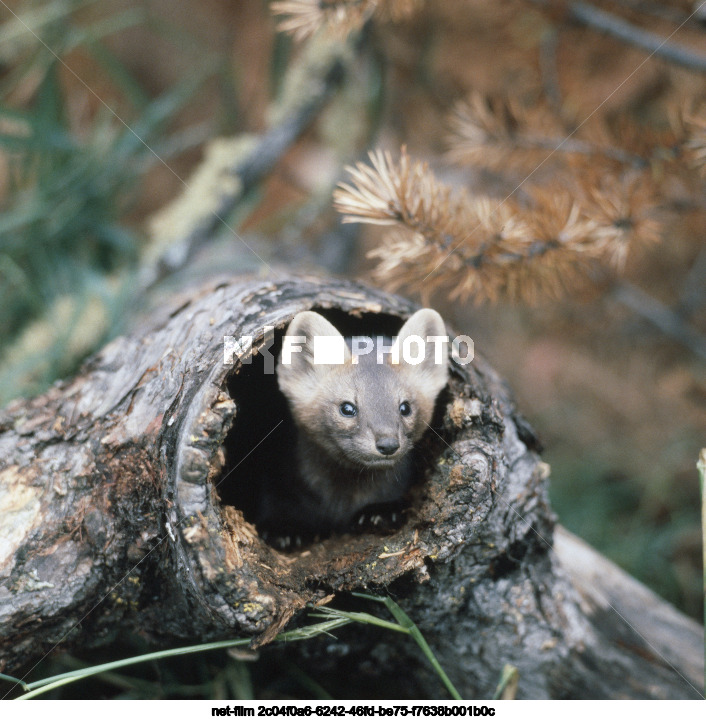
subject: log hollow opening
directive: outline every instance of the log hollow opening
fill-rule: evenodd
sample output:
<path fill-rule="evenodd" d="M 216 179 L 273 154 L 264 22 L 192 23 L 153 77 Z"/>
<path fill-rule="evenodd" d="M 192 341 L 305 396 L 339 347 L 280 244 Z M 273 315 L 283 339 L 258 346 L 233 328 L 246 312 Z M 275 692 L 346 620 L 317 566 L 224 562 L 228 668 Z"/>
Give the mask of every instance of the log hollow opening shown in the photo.
<path fill-rule="evenodd" d="M 470 543 L 478 544 L 482 521 L 493 508 L 492 487 L 500 480 L 504 465 L 495 462 L 498 437 L 503 425 L 496 403 L 484 388 L 483 374 L 451 362 L 449 388 L 440 395 L 432 427 L 415 446 L 419 477 L 406 496 L 397 526 L 358 527 L 315 540 L 306 546 L 283 549 L 267 543 L 252 522 L 256 484 L 266 479 L 273 466 L 293 468 L 295 447 L 292 421 L 274 375 L 262 372 L 269 357 L 275 367 L 286 328 L 296 314 L 306 309 L 321 313 L 344 335 L 395 335 L 416 308 L 407 302 L 342 281 L 334 289 L 311 281 L 274 285 L 265 281 L 228 300 L 232 307 L 254 309 L 213 333 L 207 356 L 214 359 L 223 354 L 223 332 L 252 338 L 252 350 L 241 350 L 230 367 L 218 362 L 209 368 L 195 393 L 188 398 L 188 411 L 173 428 L 175 452 L 164 453 L 168 463 L 172 456 L 165 500 L 176 575 L 188 598 L 190 613 L 198 613 L 217 636 L 233 628 L 255 636 L 254 645 L 267 644 L 306 603 L 318 603 L 338 591 L 387 588 L 404 575 L 423 582 L 429 579 L 428 563 L 439 564 Z M 490 555 L 498 554 L 497 544 L 486 545 Z M 268 327 L 274 333 L 269 344 Z"/>
<path fill-rule="evenodd" d="M 296 428 L 285 398 L 278 386 L 276 373 L 266 373 L 266 356 L 257 350 L 257 338 L 252 344 L 256 350 L 240 358 L 227 379 L 227 390 L 235 405 L 235 418 L 223 442 L 224 456 L 223 468 L 214 481 L 222 506 L 235 508 L 242 512 L 245 521 L 256 525 L 260 485 L 269 483 L 273 473 L 283 478 L 291 478 L 296 471 Z M 390 535 L 402 527 L 413 512 L 414 500 L 418 495 L 429 466 L 429 446 L 437 446 L 433 439 L 426 439 L 421 448 L 416 449 L 418 474 L 410 490 L 401 503 L 371 511 L 365 524 L 352 524 L 345 534 L 325 533 L 318 537 L 302 535 L 291 539 L 265 534 L 258 528 L 259 534 L 280 551 L 303 549 L 322 539 L 349 534 L 359 535 L 371 531 L 378 536 Z M 310 309 L 321 314 L 345 336 L 395 336 L 404 320 L 394 315 L 381 313 L 350 313 L 338 308 L 314 306 Z M 275 329 L 269 351 L 275 359 L 279 358 L 288 321 Z M 433 426 L 439 427 L 444 392 L 437 405 Z"/>

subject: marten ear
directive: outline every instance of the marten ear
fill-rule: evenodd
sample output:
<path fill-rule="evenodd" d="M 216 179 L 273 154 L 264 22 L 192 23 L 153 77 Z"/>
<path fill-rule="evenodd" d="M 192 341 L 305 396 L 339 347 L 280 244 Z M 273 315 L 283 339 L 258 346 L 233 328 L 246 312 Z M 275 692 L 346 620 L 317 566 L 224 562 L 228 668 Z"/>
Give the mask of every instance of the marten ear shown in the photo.
<path fill-rule="evenodd" d="M 331 323 L 318 313 L 311 311 L 303 311 L 295 316 L 289 325 L 283 340 L 283 348 L 280 354 L 277 372 L 280 389 L 290 398 L 296 393 L 300 395 L 306 392 L 306 381 L 327 373 L 337 364 L 348 362 L 352 355 L 342 335 Z"/>
<path fill-rule="evenodd" d="M 400 359 L 401 366 L 411 373 L 415 373 L 418 386 L 428 398 L 435 399 L 448 382 L 448 336 L 442 316 L 433 309 L 426 308 L 418 311 L 411 316 L 399 331 L 395 344 L 398 355 L 392 354 Z M 410 339 L 406 349 L 405 339 Z"/>

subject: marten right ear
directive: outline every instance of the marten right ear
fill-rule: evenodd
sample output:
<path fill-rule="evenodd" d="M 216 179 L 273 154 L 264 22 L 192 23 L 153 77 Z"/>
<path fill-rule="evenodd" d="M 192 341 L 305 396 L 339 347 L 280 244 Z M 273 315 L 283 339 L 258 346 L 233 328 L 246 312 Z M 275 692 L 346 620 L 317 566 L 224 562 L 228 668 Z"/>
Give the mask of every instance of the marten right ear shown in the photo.
<path fill-rule="evenodd" d="M 438 311 L 428 308 L 424 308 L 414 313 L 404 324 L 399 332 L 396 342 L 398 358 L 407 338 L 416 337 L 424 341 L 426 345 L 422 360 L 411 365 L 403 364 L 404 372 L 414 375 L 414 382 L 418 390 L 425 394 L 432 404 L 440 392 L 446 385 L 448 381 L 448 362 L 447 358 L 448 338 L 444 322 Z M 441 343 L 443 351 L 437 362 L 435 341 L 429 342 L 429 338 L 438 339 Z M 446 341 L 440 340 L 446 337 Z"/>
<path fill-rule="evenodd" d="M 291 399 L 294 395 L 301 396 L 309 392 L 308 385 L 324 374 L 337 364 L 348 362 L 351 356 L 350 351 L 342 335 L 331 323 L 318 313 L 311 311 L 303 311 L 295 316 L 289 325 L 283 340 L 283 347 L 279 357 L 277 372 L 279 386 L 283 393 Z"/>

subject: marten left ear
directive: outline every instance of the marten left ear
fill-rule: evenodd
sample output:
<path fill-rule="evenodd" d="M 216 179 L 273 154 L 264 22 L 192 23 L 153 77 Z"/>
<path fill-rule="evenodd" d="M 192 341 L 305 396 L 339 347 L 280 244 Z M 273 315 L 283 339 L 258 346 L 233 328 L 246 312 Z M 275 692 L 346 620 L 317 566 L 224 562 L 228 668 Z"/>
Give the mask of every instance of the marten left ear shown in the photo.
<path fill-rule="evenodd" d="M 434 399 L 448 382 L 448 344 L 449 340 L 443 320 L 439 313 L 432 309 L 426 308 L 418 311 L 411 316 L 402 327 L 395 342 L 397 354 L 393 353 L 393 357 L 398 357 L 401 365 L 410 371 L 418 374 L 418 380 L 427 396 Z"/>
<path fill-rule="evenodd" d="M 326 340 L 330 339 L 333 343 L 334 356 L 340 350 L 340 362 L 349 362 L 351 355 L 343 336 L 331 323 L 318 313 L 311 311 L 304 311 L 297 314 L 288 326 L 283 342 L 283 347 L 278 360 L 277 375 L 279 388 L 290 401 L 305 404 L 309 403 L 315 395 L 319 383 L 332 369 L 331 363 L 336 364 L 338 360 L 326 362 L 326 358 L 319 359 L 316 348 L 318 341 L 325 352 Z"/>

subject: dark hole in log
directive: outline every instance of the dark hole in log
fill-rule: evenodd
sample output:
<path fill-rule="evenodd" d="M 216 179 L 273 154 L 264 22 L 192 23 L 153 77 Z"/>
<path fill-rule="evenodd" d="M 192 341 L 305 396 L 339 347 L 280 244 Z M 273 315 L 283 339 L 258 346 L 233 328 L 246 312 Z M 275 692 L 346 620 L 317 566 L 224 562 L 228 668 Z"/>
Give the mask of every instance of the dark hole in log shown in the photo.
<path fill-rule="evenodd" d="M 509 546 L 506 552 L 502 554 L 490 564 L 489 571 L 494 580 L 509 576 L 521 566 L 522 560 L 527 554 L 531 546 L 533 546 L 534 534 L 528 540 L 524 539 L 520 542 L 516 541 Z"/>
<path fill-rule="evenodd" d="M 237 405 L 234 423 L 225 440 L 225 463 L 221 477 L 217 481 L 219 495 L 223 504 L 236 507 L 243 512 L 245 520 L 254 523 L 256 516 L 259 485 L 267 482 L 269 476 L 288 472 L 294 461 L 295 429 L 285 399 L 279 390 L 275 374 L 265 374 L 265 357 L 258 353 L 253 356 L 249 364 L 237 365 L 228 382 L 228 392 Z M 283 329 L 275 331 L 275 342 L 270 350 L 276 359 L 281 349 Z"/>
<path fill-rule="evenodd" d="M 262 354 L 256 353 L 250 363 L 237 364 L 228 381 L 228 391 L 237 407 L 234 423 L 225 440 L 225 462 L 222 472 L 215 480 L 221 501 L 224 505 L 233 506 L 242 511 L 245 520 L 257 524 L 260 505 L 263 501 L 262 487 L 279 479 L 293 479 L 296 472 L 296 429 L 285 398 L 278 388 L 276 372 L 272 374 L 265 373 L 265 360 Z M 311 308 L 327 318 L 343 335 L 394 336 L 402 325 L 402 319 L 388 314 L 366 313 L 355 315 L 336 308 Z M 384 508 L 378 509 L 387 514 L 378 531 L 383 533 L 397 529 L 402 521 L 407 503 L 396 509 Z M 419 443 L 427 450 L 416 454 L 415 463 L 418 469 L 420 481 L 425 475 L 429 443 Z M 271 354 L 278 359 L 286 326 L 276 329 Z M 367 524 L 360 527 L 352 526 L 351 531 L 369 531 L 371 527 Z M 300 539 L 305 544 L 316 538 L 311 536 Z M 395 522 L 390 526 L 393 511 Z M 268 536 L 272 537 L 271 529 L 267 528 Z M 436 422 L 440 414 L 437 409 Z M 378 510 L 373 508 L 370 515 Z"/>

